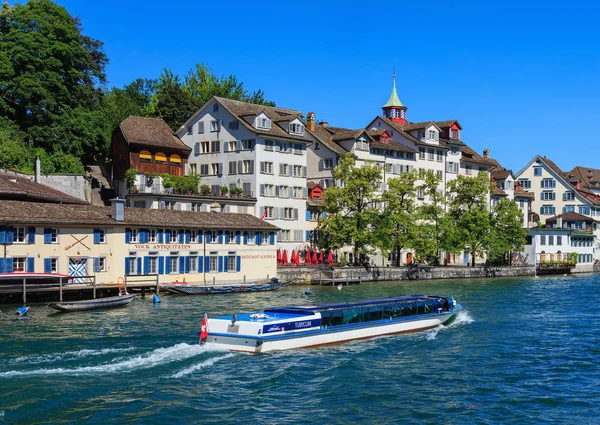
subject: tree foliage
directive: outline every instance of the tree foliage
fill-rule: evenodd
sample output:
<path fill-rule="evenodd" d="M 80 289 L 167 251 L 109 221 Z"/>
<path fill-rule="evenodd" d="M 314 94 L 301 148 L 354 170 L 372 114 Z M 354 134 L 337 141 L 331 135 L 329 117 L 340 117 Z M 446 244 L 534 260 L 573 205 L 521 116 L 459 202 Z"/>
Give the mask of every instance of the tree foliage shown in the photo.
<path fill-rule="evenodd" d="M 491 240 L 488 255 L 492 261 L 499 259 L 507 252 L 523 250 L 528 229 L 523 227 L 523 214 L 519 209 L 515 201 L 503 197 L 493 209 L 491 215 L 491 221 L 493 232 L 493 236 Z"/>
<path fill-rule="evenodd" d="M 320 233 L 324 235 L 323 241 L 319 243 L 331 249 L 337 249 L 347 245 L 353 246 L 355 262 L 363 255 L 372 251 L 375 245 L 374 228 L 378 215 L 378 211 L 375 204 L 378 200 L 376 190 L 381 179 L 381 168 L 375 164 L 367 163 L 361 166 L 355 166 L 355 159 L 349 152 L 339 163 L 334 170 L 334 178 L 339 184 L 325 191 L 325 210 L 328 214 L 320 225 Z"/>

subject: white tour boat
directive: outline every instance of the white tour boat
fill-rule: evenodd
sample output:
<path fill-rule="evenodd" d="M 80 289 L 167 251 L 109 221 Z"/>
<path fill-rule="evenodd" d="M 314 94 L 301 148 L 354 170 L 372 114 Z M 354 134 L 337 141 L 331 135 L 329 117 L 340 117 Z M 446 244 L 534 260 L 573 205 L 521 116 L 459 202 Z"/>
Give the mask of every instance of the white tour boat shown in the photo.
<path fill-rule="evenodd" d="M 289 306 L 265 309 L 264 312 L 248 313 L 204 319 L 203 323 L 202 342 L 208 345 L 229 350 L 255 353 L 338 344 L 353 340 L 371 338 L 384 335 L 417 332 L 445 324 L 462 308 L 452 297 L 416 295 L 393 298 L 357 301 L 331 304 Z"/>

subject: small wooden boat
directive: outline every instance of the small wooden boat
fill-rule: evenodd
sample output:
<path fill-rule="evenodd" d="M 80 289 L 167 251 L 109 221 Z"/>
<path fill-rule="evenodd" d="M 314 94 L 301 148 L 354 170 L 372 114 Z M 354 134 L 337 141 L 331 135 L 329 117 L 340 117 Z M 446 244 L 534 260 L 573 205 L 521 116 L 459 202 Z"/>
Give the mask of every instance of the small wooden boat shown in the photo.
<path fill-rule="evenodd" d="M 455 301 L 452 295 L 446 296 L 409 295 L 401 297 L 340 303 L 313 305 L 294 305 L 266 309 L 262 312 L 236 314 L 208 319 L 206 337 L 202 342 L 217 348 L 254 353 L 338 344 L 353 340 L 366 339 L 386 335 L 416 332 L 436 327 L 446 323 L 461 310 L 462 306 Z"/>
<path fill-rule="evenodd" d="M 235 284 L 221 285 L 217 284 L 213 285 L 199 286 L 177 283 L 167 284 L 165 287 L 169 292 L 178 294 L 195 295 L 202 295 L 230 293 L 270 291 L 280 289 L 290 284 L 292 281 L 287 281 L 283 282 L 276 278 L 272 278 L 272 279 L 260 282 L 242 284 Z"/>
<path fill-rule="evenodd" d="M 49 305 L 50 307 L 60 311 L 72 312 L 75 311 L 82 311 L 105 308 L 110 308 L 122 306 L 129 304 L 135 297 L 135 294 L 129 294 L 125 295 L 121 295 L 87 300 L 55 303 Z"/>

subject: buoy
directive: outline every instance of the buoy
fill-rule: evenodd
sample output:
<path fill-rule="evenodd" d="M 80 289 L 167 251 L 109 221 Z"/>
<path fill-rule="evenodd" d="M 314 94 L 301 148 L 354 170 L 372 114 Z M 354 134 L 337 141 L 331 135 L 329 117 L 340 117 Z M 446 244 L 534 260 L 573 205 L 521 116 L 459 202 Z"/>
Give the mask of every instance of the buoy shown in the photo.
<path fill-rule="evenodd" d="M 30 308 L 31 307 L 19 307 L 21 308 L 17 308 L 17 314 L 20 318 L 21 317 L 25 316 Z"/>
<path fill-rule="evenodd" d="M 338 286 L 337 284 L 337 289 L 340 290 L 342 290 L 343 286 L 343 285 L 341 282 Z"/>
<path fill-rule="evenodd" d="M 161 300 L 159 296 L 155 294 L 153 297 L 153 302 L 154 304 L 162 302 L 161 301 Z"/>
<path fill-rule="evenodd" d="M 305 290 L 305 295 L 309 295 L 311 294 L 311 290 L 312 289 L 308 288 Z"/>

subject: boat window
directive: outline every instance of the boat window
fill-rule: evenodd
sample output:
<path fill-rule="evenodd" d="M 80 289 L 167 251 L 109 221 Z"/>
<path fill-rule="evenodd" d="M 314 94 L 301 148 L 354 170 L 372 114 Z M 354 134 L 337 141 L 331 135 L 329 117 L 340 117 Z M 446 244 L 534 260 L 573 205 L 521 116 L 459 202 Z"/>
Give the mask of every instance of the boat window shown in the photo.
<path fill-rule="evenodd" d="M 343 311 L 343 315 L 344 319 L 343 322 L 344 324 L 359 323 L 363 321 L 363 313 L 362 309 L 358 308 L 359 309 L 348 309 Z"/>
<path fill-rule="evenodd" d="M 343 322 L 343 318 L 342 311 L 325 311 L 327 312 L 322 312 L 321 316 L 322 320 L 322 325 L 325 326 L 338 326 L 342 324 Z"/>

